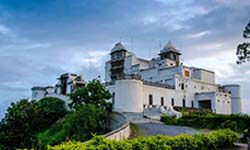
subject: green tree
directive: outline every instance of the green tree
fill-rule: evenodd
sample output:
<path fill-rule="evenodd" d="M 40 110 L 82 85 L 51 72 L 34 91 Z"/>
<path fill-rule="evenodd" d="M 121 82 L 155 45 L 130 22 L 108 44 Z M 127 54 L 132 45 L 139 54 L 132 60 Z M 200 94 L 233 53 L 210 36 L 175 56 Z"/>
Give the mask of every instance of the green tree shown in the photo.
<path fill-rule="evenodd" d="M 83 141 L 90 139 L 93 135 L 97 134 L 101 134 L 105 132 L 105 130 L 102 125 L 102 121 L 103 123 L 105 119 L 104 112 L 103 114 L 104 110 L 96 107 L 95 105 L 91 104 L 87 104 L 80 107 L 75 111 L 73 111 L 67 115 L 62 119 L 52 126 L 52 127 L 45 131 L 38 134 L 38 137 L 39 145 L 45 146 L 48 145 L 53 145 L 58 144 L 66 140 L 70 140 Z"/>
<path fill-rule="evenodd" d="M 85 87 L 77 89 L 76 91 L 70 94 L 69 94 L 71 101 L 71 102 L 69 105 L 69 107 L 74 109 L 76 110 L 84 104 L 93 104 L 98 107 L 103 109 L 107 110 L 111 108 L 111 104 L 106 102 L 108 101 L 107 100 L 111 98 L 112 96 L 108 90 L 103 86 L 99 80 L 93 79 L 95 80 L 90 81 Z"/>
<path fill-rule="evenodd" d="M 30 101 L 26 99 L 23 99 L 15 103 L 11 103 L 11 106 L 8 108 L 6 113 L 0 124 L 0 144 L 8 148 L 6 149 L 27 148 L 31 148 L 37 145 L 37 139 L 36 134 L 41 131 L 46 129 L 50 126 L 57 120 L 64 116 L 66 113 L 65 105 L 63 101 L 59 99 L 53 98 L 45 98 L 38 102 L 34 100 Z"/>
<path fill-rule="evenodd" d="M 246 63 L 244 62 L 250 61 L 250 44 L 249 42 L 245 42 L 243 43 L 238 45 L 236 54 L 238 58 L 237 63 L 237 64 Z M 249 22 L 246 26 L 243 32 L 243 38 L 248 39 L 250 38 L 250 20 Z"/>
<path fill-rule="evenodd" d="M 37 110 L 36 101 L 31 101 L 31 102 L 25 99 L 21 100 L 16 103 L 11 103 L 11 106 L 8 108 L 4 118 L 1 123 L 1 131 L 0 144 L 3 145 L 9 149 L 21 148 L 25 148 L 26 147 L 30 148 L 34 142 L 36 138 L 34 135 L 34 126 L 30 124 L 30 123 L 37 113 Z"/>
<path fill-rule="evenodd" d="M 39 119 L 37 122 L 39 123 L 39 127 L 38 131 L 40 131 L 47 128 L 54 123 L 59 119 L 63 117 L 67 114 L 67 110 L 65 104 L 65 102 L 60 99 L 51 97 L 47 97 L 42 99 L 37 102 L 38 108 L 38 115 L 37 119 Z"/>

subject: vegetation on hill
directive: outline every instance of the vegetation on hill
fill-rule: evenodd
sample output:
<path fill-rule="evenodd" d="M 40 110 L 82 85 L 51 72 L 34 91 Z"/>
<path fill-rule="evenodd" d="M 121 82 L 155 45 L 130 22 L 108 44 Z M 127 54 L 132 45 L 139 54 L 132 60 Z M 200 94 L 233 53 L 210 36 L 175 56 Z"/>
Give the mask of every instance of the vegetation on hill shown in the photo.
<path fill-rule="evenodd" d="M 250 116 L 246 114 L 237 114 L 225 115 L 209 113 L 183 113 L 183 115 L 182 117 L 177 119 L 177 118 L 174 117 L 164 116 L 161 117 L 161 121 L 167 124 L 175 125 L 188 126 L 198 128 L 217 129 L 223 129 L 228 128 L 234 131 L 241 132 L 242 132 L 246 129 L 249 128 L 250 120 Z"/>
<path fill-rule="evenodd" d="M 131 130 L 130 134 L 130 138 L 135 138 L 136 137 L 143 136 L 146 134 L 144 132 L 140 127 L 133 123 L 130 123 L 130 130 Z"/>
<path fill-rule="evenodd" d="M 77 109 L 77 111 L 72 112 L 67 115 L 62 119 L 55 124 L 50 128 L 42 133 L 38 134 L 38 139 L 40 147 L 41 146 L 53 145 L 58 144 L 64 141 L 68 140 L 85 141 L 89 139 L 94 135 L 99 134 L 104 134 L 105 132 L 104 123 L 105 125 L 105 115 L 104 110 L 97 108 L 95 105 L 91 104 L 86 104 Z"/>
<path fill-rule="evenodd" d="M 112 97 L 108 90 L 97 80 L 92 80 L 84 87 L 78 89 L 69 95 L 71 99 L 70 107 L 73 109 L 69 112 L 67 112 L 64 101 L 56 98 L 44 98 L 38 101 L 21 100 L 16 103 L 12 103 L 8 109 L 3 120 L 0 123 L 0 149 L 6 149 L 29 148 L 42 149 L 48 145 L 46 144 L 58 144 L 63 141 L 73 140 L 84 141 L 90 138 L 96 134 L 100 134 L 104 133 L 106 129 L 105 125 L 112 107 L 111 104 L 106 101 Z"/>
<path fill-rule="evenodd" d="M 59 119 L 65 116 L 67 112 L 65 106 L 64 101 L 56 98 L 45 98 L 38 101 L 33 101 L 35 100 L 30 101 L 23 99 L 15 103 L 11 103 L 11 106 L 8 108 L 6 113 L 0 124 L 0 145 L 2 145 L 2 149 L 30 148 L 37 146 L 37 141 L 36 134 L 46 129 Z"/>
<path fill-rule="evenodd" d="M 103 149 L 110 150 L 158 150 L 162 149 L 167 150 L 197 150 L 195 149 L 204 150 L 208 150 L 222 148 L 227 147 L 233 144 L 239 138 L 238 134 L 228 129 L 220 130 L 201 135 L 185 135 L 185 134 L 174 137 L 164 136 L 161 135 L 148 137 L 140 137 L 132 139 L 120 141 L 109 140 L 102 137 L 97 136 L 90 142 L 86 144 L 78 142 L 72 142 L 70 141 L 54 147 L 49 147 L 49 150 L 72 150 L 70 149 L 79 150 L 105 150 Z"/>
<path fill-rule="evenodd" d="M 71 112 L 44 132 L 39 133 L 38 136 L 39 145 L 42 147 L 46 147 L 48 145 L 53 145 L 58 144 L 64 141 L 70 140 L 85 141 L 91 138 L 95 135 L 104 134 L 108 130 L 106 126 L 108 119 L 109 113 L 112 107 L 110 103 L 106 101 L 112 97 L 112 96 L 107 89 L 103 86 L 99 80 L 93 80 L 88 82 L 86 86 L 82 88 L 76 89 L 73 93 L 69 94 L 70 99 L 71 101 L 69 105 L 71 109 Z"/>

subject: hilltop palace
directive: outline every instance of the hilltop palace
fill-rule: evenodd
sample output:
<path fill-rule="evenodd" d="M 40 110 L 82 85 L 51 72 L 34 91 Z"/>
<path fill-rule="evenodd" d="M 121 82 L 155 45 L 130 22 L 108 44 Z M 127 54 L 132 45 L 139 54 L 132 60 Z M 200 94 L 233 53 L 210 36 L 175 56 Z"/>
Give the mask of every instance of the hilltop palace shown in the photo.
<path fill-rule="evenodd" d="M 174 106 L 177 107 L 208 109 L 215 113 L 224 114 L 241 113 L 241 109 L 240 86 L 235 84 L 225 85 L 220 85 L 215 83 L 215 72 L 201 68 L 191 67 L 183 65 L 180 61 L 180 51 L 176 49 L 174 45 L 169 41 L 160 51 L 159 56 L 150 60 L 139 58 L 133 53 L 128 51 L 122 42 L 117 42 L 111 50 L 111 59 L 105 63 L 105 85 L 112 95 L 112 99 L 110 100 L 113 104 L 113 108 L 115 111 L 127 113 L 142 113 L 146 110 L 153 108 L 161 108 L 161 112 L 172 110 Z M 65 95 L 75 90 L 75 88 L 84 86 L 84 82 L 81 77 L 73 74 L 64 74 L 59 79 L 58 84 L 54 87 L 36 87 L 32 88 L 32 99 L 39 99 L 46 96 Z"/>

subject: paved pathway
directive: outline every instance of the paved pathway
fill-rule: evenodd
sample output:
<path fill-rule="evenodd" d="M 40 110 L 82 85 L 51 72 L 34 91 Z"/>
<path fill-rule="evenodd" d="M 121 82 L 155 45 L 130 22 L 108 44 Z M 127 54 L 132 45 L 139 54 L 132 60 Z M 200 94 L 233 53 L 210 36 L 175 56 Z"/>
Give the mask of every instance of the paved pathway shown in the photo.
<path fill-rule="evenodd" d="M 189 127 L 178 126 L 166 125 L 163 123 L 159 121 L 147 119 L 135 119 L 137 120 L 132 120 L 132 123 L 136 124 L 139 127 L 144 131 L 145 135 L 145 136 L 158 135 L 158 134 L 171 136 L 175 136 L 181 134 L 191 134 L 189 135 L 198 134 L 202 132 Z M 245 144 L 236 143 L 234 147 L 230 148 L 225 148 L 221 150 L 247 150 L 247 145 Z"/>
<path fill-rule="evenodd" d="M 181 134 L 191 134 L 191 135 L 200 133 L 200 132 L 194 129 L 189 127 L 175 126 L 170 125 L 166 125 L 161 122 L 153 120 L 147 119 L 142 119 L 138 120 L 133 120 L 132 122 L 134 123 L 144 131 L 145 135 L 146 136 L 162 134 L 161 135 L 175 136 Z"/>

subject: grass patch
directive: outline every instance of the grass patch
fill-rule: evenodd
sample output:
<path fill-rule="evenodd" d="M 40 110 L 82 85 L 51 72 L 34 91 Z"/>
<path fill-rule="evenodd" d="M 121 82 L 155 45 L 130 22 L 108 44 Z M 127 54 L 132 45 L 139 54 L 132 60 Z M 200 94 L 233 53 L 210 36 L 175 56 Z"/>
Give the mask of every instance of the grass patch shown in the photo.
<path fill-rule="evenodd" d="M 144 132 L 140 127 L 133 123 L 130 123 L 130 125 L 131 133 L 130 138 L 135 138 L 136 137 L 143 136 L 146 134 Z"/>

